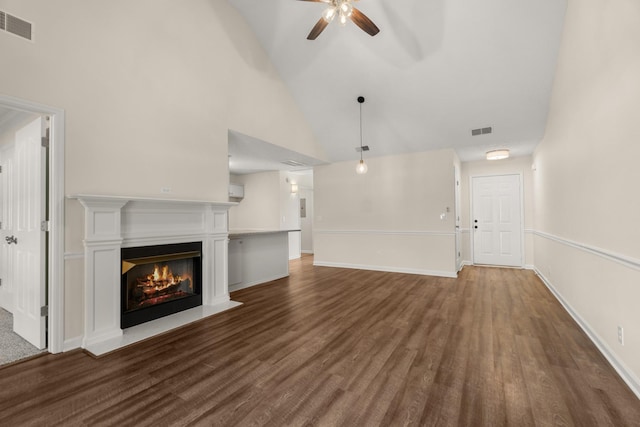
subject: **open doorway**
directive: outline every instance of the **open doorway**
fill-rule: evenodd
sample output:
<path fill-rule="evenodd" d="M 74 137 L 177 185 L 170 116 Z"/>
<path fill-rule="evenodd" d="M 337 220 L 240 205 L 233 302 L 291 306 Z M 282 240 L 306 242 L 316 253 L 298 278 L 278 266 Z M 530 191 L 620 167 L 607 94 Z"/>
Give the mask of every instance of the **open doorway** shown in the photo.
<path fill-rule="evenodd" d="M 30 355 L 23 343 L 29 341 L 34 354 L 46 348 L 54 354 L 63 350 L 63 292 L 62 288 L 63 266 L 63 233 L 64 197 L 63 172 L 64 114 L 61 110 L 10 97 L 0 95 L 0 236 L 0 304 L 3 329 L 0 336 L 3 340 L 1 347 L 5 352 L 16 350 L 11 354 L 2 354 L 0 361 L 6 363 Z M 8 324 L 12 331 L 5 331 Z"/>

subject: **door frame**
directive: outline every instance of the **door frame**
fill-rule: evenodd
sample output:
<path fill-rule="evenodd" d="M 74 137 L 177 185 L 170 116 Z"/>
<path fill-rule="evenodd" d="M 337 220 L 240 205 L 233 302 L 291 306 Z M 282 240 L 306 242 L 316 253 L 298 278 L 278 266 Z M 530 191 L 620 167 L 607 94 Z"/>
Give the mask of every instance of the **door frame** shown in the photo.
<path fill-rule="evenodd" d="M 57 108 L 34 102 L 0 94 L 0 106 L 37 114 L 50 116 L 49 174 L 49 187 L 48 191 L 49 203 L 49 237 L 47 249 L 48 257 L 48 266 L 47 303 L 49 308 L 48 317 L 47 348 L 50 353 L 58 353 L 63 351 L 64 343 L 64 214 L 65 202 L 64 179 L 65 113 L 63 109 Z"/>
<path fill-rule="evenodd" d="M 461 169 L 458 165 L 454 165 L 454 206 L 455 204 L 454 212 L 455 234 L 455 247 L 456 272 L 460 272 L 462 270 L 464 263 L 462 253 L 461 217 L 461 186 L 462 184 Z"/>
<path fill-rule="evenodd" d="M 526 256 L 525 252 L 524 213 L 524 181 L 522 172 L 516 172 L 510 173 L 506 172 L 504 173 L 495 173 L 477 174 L 469 176 L 469 201 L 470 205 L 469 220 L 471 261 L 474 266 L 475 264 L 474 229 L 473 219 L 474 215 L 474 206 L 473 202 L 474 198 L 473 189 L 473 179 L 478 178 L 495 177 L 499 176 L 516 175 L 519 177 L 520 218 L 520 241 L 521 258 L 520 267 L 524 269 Z"/>

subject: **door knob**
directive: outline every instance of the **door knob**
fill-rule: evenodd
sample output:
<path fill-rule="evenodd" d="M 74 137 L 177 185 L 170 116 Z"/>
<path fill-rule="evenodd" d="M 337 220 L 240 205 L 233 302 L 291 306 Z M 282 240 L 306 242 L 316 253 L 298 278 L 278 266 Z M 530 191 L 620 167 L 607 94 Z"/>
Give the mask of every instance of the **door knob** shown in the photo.
<path fill-rule="evenodd" d="M 14 235 L 5 237 L 7 244 L 17 244 L 17 239 Z"/>

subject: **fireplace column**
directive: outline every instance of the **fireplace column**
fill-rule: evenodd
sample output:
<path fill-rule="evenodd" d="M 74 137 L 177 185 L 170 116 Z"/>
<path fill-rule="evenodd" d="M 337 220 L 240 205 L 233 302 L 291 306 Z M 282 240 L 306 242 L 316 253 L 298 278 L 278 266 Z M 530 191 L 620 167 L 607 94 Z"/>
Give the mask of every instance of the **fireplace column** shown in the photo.
<path fill-rule="evenodd" d="M 102 199 L 80 198 L 80 203 L 85 207 L 85 286 L 84 290 L 85 308 L 85 330 L 82 347 L 86 348 L 91 345 L 121 336 L 123 332 L 120 326 L 120 311 L 121 249 L 123 240 L 121 232 L 121 209 L 129 201 L 114 199 Z"/>
<path fill-rule="evenodd" d="M 228 285 L 228 244 L 227 211 L 228 207 L 223 210 L 215 206 L 208 206 L 205 210 L 205 235 L 203 241 L 203 252 L 206 254 L 203 258 L 203 276 L 205 285 L 203 285 L 203 305 L 215 305 L 230 300 Z"/>

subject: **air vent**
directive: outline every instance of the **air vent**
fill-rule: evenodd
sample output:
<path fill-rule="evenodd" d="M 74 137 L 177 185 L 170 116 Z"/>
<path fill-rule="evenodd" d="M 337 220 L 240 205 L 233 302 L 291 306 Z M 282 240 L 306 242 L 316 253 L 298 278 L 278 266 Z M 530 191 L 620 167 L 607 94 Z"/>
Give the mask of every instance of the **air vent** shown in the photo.
<path fill-rule="evenodd" d="M 20 37 L 32 41 L 32 24 L 26 21 L 9 14 L 0 11 L 0 30 L 2 30 L 11 33 Z"/>
<path fill-rule="evenodd" d="M 365 145 L 366 146 L 359 147 L 355 147 L 356 152 L 360 152 L 369 151 L 369 146 Z"/>
<path fill-rule="evenodd" d="M 283 164 L 294 167 L 305 167 L 309 165 L 307 165 L 303 163 L 298 162 L 294 160 L 288 160 L 280 162 Z"/>
<path fill-rule="evenodd" d="M 492 133 L 492 127 L 487 127 L 483 128 L 473 129 L 471 132 L 472 136 L 476 136 L 484 134 L 488 134 Z"/>

